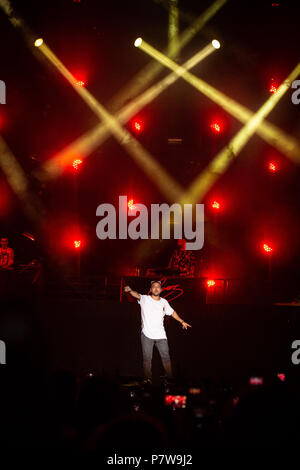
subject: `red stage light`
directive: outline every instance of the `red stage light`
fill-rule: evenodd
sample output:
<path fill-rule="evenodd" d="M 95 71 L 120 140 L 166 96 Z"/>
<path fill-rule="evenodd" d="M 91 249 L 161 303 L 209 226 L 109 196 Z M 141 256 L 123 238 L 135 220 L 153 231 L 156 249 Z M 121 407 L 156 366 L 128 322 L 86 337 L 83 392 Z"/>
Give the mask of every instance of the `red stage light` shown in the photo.
<path fill-rule="evenodd" d="M 276 93 L 278 89 L 278 85 L 277 81 L 273 78 L 272 77 L 269 87 L 269 92 L 272 93 Z"/>
<path fill-rule="evenodd" d="M 214 280 L 207 280 L 206 284 L 208 288 L 213 287 L 217 284 L 216 283 Z"/>
<path fill-rule="evenodd" d="M 277 376 L 277 378 L 283 382 L 285 382 L 286 378 L 286 375 L 283 373 L 278 373 Z"/>
<path fill-rule="evenodd" d="M 73 168 L 77 171 L 82 163 L 83 163 L 81 159 L 75 159 L 72 164 Z"/>
<path fill-rule="evenodd" d="M 87 84 L 88 76 L 88 72 L 86 68 L 82 66 L 82 67 L 74 69 L 74 67 L 71 71 L 72 74 L 74 78 L 74 85 L 78 87 L 85 87 Z"/>
<path fill-rule="evenodd" d="M 250 377 L 249 380 L 249 384 L 255 386 L 259 385 L 263 385 L 264 381 L 263 377 Z"/>
<path fill-rule="evenodd" d="M 174 408 L 185 408 L 186 406 L 186 401 L 187 397 L 184 395 L 165 395 L 165 405 L 170 406 L 171 406 Z"/>
<path fill-rule="evenodd" d="M 276 172 L 278 170 L 278 166 L 276 162 L 269 162 L 268 165 L 268 170 L 271 172 Z"/>
<path fill-rule="evenodd" d="M 142 121 L 140 120 L 134 120 L 132 123 L 133 130 L 138 133 L 142 132 L 144 126 Z"/>
<path fill-rule="evenodd" d="M 216 134 L 219 134 L 221 132 L 222 128 L 221 124 L 217 122 L 214 122 L 210 124 L 210 127 L 212 131 Z"/>
<path fill-rule="evenodd" d="M 74 240 L 73 244 L 75 249 L 79 249 L 81 246 L 81 240 Z"/>
<path fill-rule="evenodd" d="M 264 252 L 268 254 L 273 252 L 273 248 L 268 244 L 267 243 L 263 243 L 263 248 Z"/>
<path fill-rule="evenodd" d="M 215 202 L 214 200 L 211 204 L 212 209 L 217 210 L 221 209 L 220 208 L 220 204 L 219 202 L 215 200 Z"/>
<path fill-rule="evenodd" d="M 59 224 L 53 224 L 53 230 L 56 230 L 58 243 L 54 242 L 52 245 L 55 250 L 59 250 L 63 253 L 68 253 L 72 256 L 74 256 L 74 252 L 79 251 L 81 252 L 85 248 L 88 243 L 88 234 L 79 226 L 78 222 L 74 222 L 73 217 L 69 218 L 67 214 L 64 214 L 60 220 Z M 60 225 L 64 225 L 59 230 L 58 226 Z"/>
<path fill-rule="evenodd" d="M 133 199 L 132 199 L 128 201 L 128 209 L 130 210 L 135 208 L 134 204 L 133 203 Z"/>

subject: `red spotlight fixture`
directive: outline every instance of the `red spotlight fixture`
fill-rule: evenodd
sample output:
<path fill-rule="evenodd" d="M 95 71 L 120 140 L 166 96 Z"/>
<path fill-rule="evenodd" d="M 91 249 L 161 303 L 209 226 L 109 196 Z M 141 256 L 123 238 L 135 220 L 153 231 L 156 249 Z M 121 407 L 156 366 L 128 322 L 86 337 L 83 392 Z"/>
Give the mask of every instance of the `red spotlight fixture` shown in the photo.
<path fill-rule="evenodd" d="M 263 377 L 250 377 L 249 380 L 249 384 L 253 386 L 258 386 L 263 385 L 264 381 Z"/>
<path fill-rule="evenodd" d="M 266 254 L 271 254 L 273 252 L 273 248 L 269 245 L 271 244 L 265 243 L 263 243 L 262 246 L 263 249 Z"/>
<path fill-rule="evenodd" d="M 273 78 L 272 77 L 269 87 L 269 92 L 272 93 L 276 93 L 278 89 L 278 85 L 277 81 Z"/>
<path fill-rule="evenodd" d="M 142 121 L 136 119 L 132 121 L 132 126 L 133 130 L 137 133 L 141 133 L 143 131 L 144 125 Z"/>
<path fill-rule="evenodd" d="M 219 202 L 215 200 L 211 203 L 211 208 L 215 210 L 220 210 L 220 206 L 221 207 Z"/>
<path fill-rule="evenodd" d="M 278 372 L 277 377 L 280 381 L 285 382 L 286 378 L 286 375 L 283 373 L 279 373 Z"/>
<path fill-rule="evenodd" d="M 209 288 L 214 287 L 216 284 L 215 280 L 209 279 L 211 280 L 207 280 L 206 282 L 206 286 Z"/>
<path fill-rule="evenodd" d="M 133 199 L 130 199 L 128 202 L 128 209 L 129 211 L 135 208 L 133 201 Z"/>
<path fill-rule="evenodd" d="M 222 130 L 222 126 L 221 126 L 220 122 L 215 122 L 217 121 L 210 123 L 210 129 L 211 129 L 213 133 L 218 134 L 220 134 Z"/>
<path fill-rule="evenodd" d="M 73 243 L 73 245 L 75 249 L 79 249 L 81 246 L 81 240 L 74 240 Z"/>
<path fill-rule="evenodd" d="M 275 172 L 278 170 L 278 164 L 276 162 L 272 161 L 271 160 L 268 164 L 268 169 L 269 171 L 274 173 Z"/>
<path fill-rule="evenodd" d="M 86 68 L 82 67 L 78 68 L 71 70 L 71 72 L 74 78 L 74 85 L 77 87 L 84 87 L 87 85 L 88 73 Z"/>
<path fill-rule="evenodd" d="M 73 167 L 75 171 L 79 170 L 80 165 L 83 163 L 81 159 L 75 159 L 72 164 Z"/>

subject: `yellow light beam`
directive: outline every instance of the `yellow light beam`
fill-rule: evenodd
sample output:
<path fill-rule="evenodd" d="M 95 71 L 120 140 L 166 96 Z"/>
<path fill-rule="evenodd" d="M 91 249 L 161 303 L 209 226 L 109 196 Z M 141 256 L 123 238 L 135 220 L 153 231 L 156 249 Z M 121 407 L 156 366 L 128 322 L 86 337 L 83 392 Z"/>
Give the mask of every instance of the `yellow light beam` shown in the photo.
<path fill-rule="evenodd" d="M 179 48 L 178 49 L 179 17 L 178 0 L 169 0 L 169 13 L 168 36 L 168 54 L 172 56 L 172 52 L 175 48 L 175 56 Z"/>
<path fill-rule="evenodd" d="M 128 131 L 124 129 L 116 119 L 92 96 L 90 92 L 83 87 L 77 87 L 75 78 L 58 58 L 44 42 L 39 49 L 45 56 L 67 80 L 90 108 L 104 122 L 116 139 L 133 158 L 166 198 L 171 201 L 176 200 L 182 193 L 182 189 L 178 183 L 170 176 L 152 156 Z"/>
<path fill-rule="evenodd" d="M 150 64 L 144 69 L 119 93 L 115 97 L 110 104 L 110 109 L 120 109 L 122 105 L 132 97 L 135 96 L 149 84 L 162 69 L 162 67 L 155 61 Z M 179 50 L 187 44 L 197 32 L 199 32 L 205 25 L 220 9 L 228 0 L 215 0 L 183 33 L 179 38 L 177 44 Z M 0 0 L 0 6 L 4 11 L 13 25 L 21 29 L 27 41 L 32 38 L 32 34 L 29 31 L 23 20 L 16 15 L 12 8 L 9 0 Z M 44 46 L 42 38 L 37 38 L 34 45 L 38 48 L 40 48 Z M 84 150 L 84 142 L 76 140 L 78 146 L 74 145 L 74 148 L 80 148 Z M 97 138 L 97 132 L 93 133 L 89 142 L 96 142 Z M 67 148 L 71 151 L 71 145 Z M 176 52 L 174 47 L 174 49 L 174 55 Z"/>
<path fill-rule="evenodd" d="M 230 114 L 243 123 L 245 123 L 253 117 L 254 113 L 245 107 L 241 105 L 191 73 L 187 71 L 182 70 L 182 67 L 177 64 L 165 55 L 154 48 L 149 44 L 142 40 L 138 47 L 165 66 L 177 73 L 185 80 L 202 93 L 220 106 Z M 276 148 L 293 161 L 300 164 L 300 145 L 298 140 L 284 132 L 276 126 L 267 122 L 262 122 L 260 126 L 256 129 L 256 133 L 261 137 L 269 144 Z M 273 95 L 276 96 L 279 90 Z M 292 86 L 290 81 L 289 86 Z"/>
<path fill-rule="evenodd" d="M 75 156 L 79 155 L 82 159 L 91 154 L 95 148 L 99 147 L 111 134 L 109 126 L 104 122 L 99 125 L 79 138 L 52 158 L 47 161 L 37 174 L 39 178 L 44 180 L 58 176 L 64 169 L 64 167 L 72 162 Z M 124 124 L 128 121 L 144 107 L 152 101 L 168 87 L 174 83 L 179 77 L 178 73 L 172 72 L 122 108 L 115 116 L 119 123 Z M 182 65 L 184 69 L 190 69 L 199 63 L 216 49 L 212 44 L 209 44 Z"/>
<path fill-rule="evenodd" d="M 229 166 L 238 155 L 256 131 L 268 114 L 272 111 L 279 101 L 289 89 L 291 83 L 297 78 L 300 73 L 300 62 L 298 64 L 283 83 L 280 86 L 277 92 L 270 97 L 242 128 L 231 140 L 229 144 L 222 150 L 193 182 L 180 202 L 183 204 L 188 203 L 193 203 L 201 201 L 202 199 L 218 178 L 226 171 Z"/>
<path fill-rule="evenodd" d="M 162 71 L 162 66 L 155 61 L 148 64 L 134 76 L 132 80 L 119 91 L 109 103 L 108 108 L 114 113 L 122 107 L 127 101 L 132 99 L 148 87 L 148 86 L 158 75 Z M 202 14 L 193 21 L 191 25 L 186 28 L 179 36 L 177 43 L 178 49 L 172 48 L 170 56 L 175 57 L 191 40 L 211 19 L 227 2 L 229 0 L 215 0 Z M 168 53 L 167 48 L 165 53 Z"/>
<path fill-rule="evenodd" d="M 37 223 L 41 216 L 41 209 L 40 202 L 30 190 L 27 177 L 24 171 L 2 137 L 0 137 L 0 167 L 13 191 L 21 201 L 23 203 L 25 212 L 31 220 Z"/>
<path fill-rule="evenodd" d="M 149 85 L 162 70 L 162 66 L 155 61 L 149 64 L 136 74 L 131 81 L 120 90 L 109 103 L 108 108 L 111 112 L 117 112 L 128 100 L 132 99 Z M 197 34 L 224 5 L 229 0 L 215 0 L 208 8 L 187 27 L 179 37 L 177 42 L 178 50 L 175 47 L 171 55 L 173 57 Z M 33 35 L 22 19 L 15 13 L 9 0 L 0 0 L 0 6 L 14 27 L 18 28 L 22 31 L 27 42 L 32 40 Z"/>

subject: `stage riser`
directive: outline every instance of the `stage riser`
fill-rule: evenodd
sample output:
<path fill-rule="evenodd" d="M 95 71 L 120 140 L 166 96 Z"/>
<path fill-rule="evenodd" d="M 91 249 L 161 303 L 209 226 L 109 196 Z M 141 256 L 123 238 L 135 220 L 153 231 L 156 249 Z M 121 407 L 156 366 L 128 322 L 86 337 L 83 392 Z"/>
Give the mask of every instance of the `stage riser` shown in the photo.
<path fill-rule="evenodd" d="M 102 374 L 128 376 L 140 376 L 142 372 L 142 360 L 140 342 L 140 307 L 134 303 L 121 303 L 114 301 L 83 302 L 67 302 L 61 301 L 32 305 L 19 303 L 14 306 L 3 306 L 0 318 L 1 340 L 5 342 L 7 365 L 15 367 L 38 367 L 47 374 L 57 370 L 71 370 L 77 373 L 84 373 L 90 371 Z M 199 302 L 181 302 L 177 300 L 176 305 L 179 314 L 193 326 L 185 332 L 173 318 L 167 318 L 166 328 L 169 339 L 170 350 L 176 374 L 184 378 L 209 377 L 238 377 L 252 374 L 287 371 L 300 372 L 300 366 L 292 364 L 292 342 L 300 338 L 300 307 L 228 305 L 204 305 Z M 161 371 L 160 361 L 155 353 L 154 368 L 155 375 Z"/>
<path fill-rule="evenodd" d="M 184 319 L 192 324 L 192 330 L 183 331 L 178 323 L 171 318 L 166 323 L 166 328 L 169 339 L 171 355 L 176 373 L 185 378 L 206 377 L 231 377 L 257 373 L 277 372 L 289 370 L 297 371 L 297 367 L 291 363 L 292 350 L 291 345 L 295 339 L 300 339 L 300 309 L 296 307 L 207 305 L 191 302 L 181 306 L 179 313 Z M 93 371 L 110 375 L 135 376 L 141 375 L 142 371 L 140 340 L 140 315 L 138 305 L 133 304 L 102 301 L 91 303 L 62 303 L 43 306 L 39 316 L 39 321 L 47 359 L 45 366 L 48 370 L 69 369 L 79 372 Z M 160 362 L 155 354 L 154 369 L 155 373 L 160 373 Z"/>

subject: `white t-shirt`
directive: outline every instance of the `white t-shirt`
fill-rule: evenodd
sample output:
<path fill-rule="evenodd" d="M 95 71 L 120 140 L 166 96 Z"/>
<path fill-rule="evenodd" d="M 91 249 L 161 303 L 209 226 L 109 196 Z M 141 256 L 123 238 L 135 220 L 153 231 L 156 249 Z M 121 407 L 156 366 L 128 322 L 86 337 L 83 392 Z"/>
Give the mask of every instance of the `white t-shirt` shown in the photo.
<path fill-rule="evenodd" d="M 172 315 L 174 309 L 170 305 L 166 299 L 162 298 L 159 300 L 155 300 L 149 295 L 141 295 L 138 301 L 141 307 L 142 329 L 143 334 L 149 338 L 154 339 L 167 339 L 166 333 L 164 327 L 164 315 Z"/>

